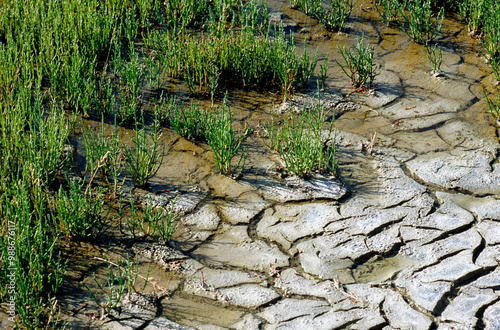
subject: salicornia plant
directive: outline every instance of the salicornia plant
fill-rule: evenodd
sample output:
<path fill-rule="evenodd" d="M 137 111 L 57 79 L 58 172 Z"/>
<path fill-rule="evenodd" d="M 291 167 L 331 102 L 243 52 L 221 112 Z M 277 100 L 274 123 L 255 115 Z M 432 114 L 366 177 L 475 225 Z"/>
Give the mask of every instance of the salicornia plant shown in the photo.
<path fill-rule="evenodd" d="M 431 62 L 433 68 L 432 72 L 434 75 L 438 75 L 442 72 L 440 68 L 442 63 L 442 52 L 441 47 L 436 44 L 430 45 L 427 43 L 424 44 L 424 49 L 430 62 Z"/>
<path fill-rule="evenodd" d="M 388 27 L 391 22 L 396 22 L 398 19 L 400 4 L 400 0 L 380 0 L 376 3 L 375 8 L 379 14 L 383 22 L 385 22 Z"/>
<path fill-rule="evenodd" d="M 371 88 L 376 75 L 377 75 L 375 65 L 373 62 L 374 51 L 374 47 L 366 46 L 364 44 L 364 36 L 357 39 L 357 44 L 354 48 L 354 51 L 344 46 L 337 46 L 344 63 L 341 63 L 337 60 L 335 60 L 345 74 L 350 78 L 352 86 L 356 88 L 364 87 L 367 82 L 368 88 Z"/>
<path fill-rule="evenodd" d="M 219 107 L 213 108 L 208 114 L 205 133 L 206 137 L 214 155 L 219 171 L 223 174 L 229 175 L 237 178 L 242 172 L 246 159 L 246 150 L 244 150 L 237 163 L 233 168 L 232 164 L 232 160 L 238 153 L 243 141 L 249 133 L 249 129 L 237 136 L 233 128 L 233 114 L 225 102 Z"/>
<path fill-rule="evenodd" d="M 440 32 L 444 15 L 444 6 L 440 10 L 435 17 L 432 8 L 431 0 L 413 0 L 411 1 L 405 1 L 403 5 L 400 5 L 399 13 L 403 20 L 402 27 L 406 34 L 417 43 L 422 44 L 432 42 Z"/>
<path fill-rule="evenodd" d="M 323 126 L 327 119 L 327 115 L 318 99 L 317 109 L 303 110 L 299 115 L 291 114 L 282 120 L 283 123 L 281 127 L 276 127 L 274 119 L 271 125 L 267 129 L 268 135 L 270 139 L 270 145 L 278 151 L 283 162 L 287 172 L 301 177 L 310 177 L 315 171 L 326 174 L 336 174 L 338 166 L 338 162 L 336 158 L 335 133 L 333 131 L 333 118 L 327 130 L 323 132 Z"/>
<path fill-rule="evenodd" d="M 131 138 L 133 147 L 129 148 L 124 148 L 124 152 L 129 171 L 133 178 L 136 185 L 140 187 L 146 187 L 149 181 L 158 171 L 162 163 L 165 148 L 161 144 L 161 134 L 159 126 L 153 124 L 152 131 L 148 134 L 143 126 L 139 128 L 137 123 L 134 132 L 134 136 Z"/>
<path fill-rule="evenodd" d="M 320 65 L 320 73 L 321 87 L 323 90 L 326 86 L 326 80 L 328 77 L 328 72 L 329 62 L 328 58 L 329 54 L 327 53 L 324 60 L 323 64 Z"/>
<path fill-rule="evenodd" d="M 292 0 L 290 1 L 292 8 L 296 8 L 303 12 L 307 15 L 319 20 L 320 23 L 330 30 L 338 31 L 345 26 L 353 8 L 353 0 L 329 0 L 328 5 L 324 9 L 322 0 Z"/>
<path fill-rule="evenodd" d="M 93 280 L 98 290 L 92 290 L 88 285 L 84 283 L 85 288 L 86 287 L 95 303 L 102 309 L 102 317 L 107 315 L 122 302 L 122 300 L 126 295 L 130 295 L 135 290 L 134 286 L 138 276 L 138 261 L 133 262 L 129 260 L 120 260 L 115 263 L 106 260 L 108 270 L 106 276 L 106 280 L 103 284 L 98 278 L 94 272 L 93 276 Z"/>
<path fill-rule="evenodd" d="M 67 236 L 79 238 L 90 238 L 97 237 L 105 228 L 108 221 L 109 209 L 107 211 L 104 205 L 104 201 L 102 189 L 97 189 L 97 191 L 83 189 L 85 182 L 79 183 L 75 181 L 69 183 L 69 191 L 67 192 L 61 187 L 58 192 L 56 204 L 57 216 L 61 232 Z"/>
<path fill-rule="evenodd" d="M 490 111 L 490 113 L 495 120 L 500 121 L 500 96 L 497 96 L 497 101 L 495 105 L 495 102 L 488 98 L 488 95 L 483 85 L 483 93 L 485 98 L 487 102 L 488 107 Z"/>
<path fill-rule="evenodd" d="M 353 8 L 353 0 L 329 0 L 329 6 L 319 21 L 329 30 L 337 31 L 341 29 L 346 25 Z"/>
<path fill-rule="evenodd" d="M 178 105 L 172 108 L 171 115 L 171 124 L 175 131 L 180 135 L 186 138 L 191 139 L 198 140 L 202 139 L 205 135 L 205 128 L 207 117 L 207 112 L 199 107 L 199 105 L 193 103 L 189 106 L 179 107 Z"/>

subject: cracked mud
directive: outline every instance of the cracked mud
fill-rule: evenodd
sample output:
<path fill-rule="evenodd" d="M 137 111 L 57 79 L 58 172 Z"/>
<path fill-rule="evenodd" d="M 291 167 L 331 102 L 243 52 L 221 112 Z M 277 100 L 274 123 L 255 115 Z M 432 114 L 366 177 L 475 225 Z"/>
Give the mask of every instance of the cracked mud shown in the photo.
<path fill-rule="evenodd" d="M 410 44 L 403 50 L 386 52 L 391 36 L 385 36 L 379 44 L 380 83 L 375 96 L 342 94 L 343 82 L 333 81 L 322 102 L 336 110 L 337 144 L 342 180 L 315 177 L 307 181 L 278 178 L 272 170 L 279 165 L 274 156 L 264 157 L 260 149 L 250 150 L 249 171 L 238 181 L 215 175 L 202 177 L 196 189 L 180 188 L 164 194 L 136 193 L 138 199 L 162 205 L 176 196 L 176 205 L 183 216 L 172 247 L 138 244 L 131 247 L 142 259 L 161 266 L 153 272 L 160 281 L 171 282 L 170 297 L 138 293 L 121 303 L 120 312 L 101 324 L 109 329 L 135 328 L 154 329 L 393 329 L 500 329 L 500 145 L 494 127 L 489 125 L 487 108 L 479 106 L 477 85 L 489 75 L 483 64 L 471 56 L 459 54 L 450 49 L 444 50 L 443 77 L 434 78 L 419 64 L 419 54 Z M 317 97 L 315 93 L 294 96 L 291 103 L 282 106 L 279 111 L 298 111 L 304 102 L 307 108 Z M 361 26 L 373 35 L 387 33 L 370 26 Z M 340 76 L 334 68 L 331 75 Z"/>

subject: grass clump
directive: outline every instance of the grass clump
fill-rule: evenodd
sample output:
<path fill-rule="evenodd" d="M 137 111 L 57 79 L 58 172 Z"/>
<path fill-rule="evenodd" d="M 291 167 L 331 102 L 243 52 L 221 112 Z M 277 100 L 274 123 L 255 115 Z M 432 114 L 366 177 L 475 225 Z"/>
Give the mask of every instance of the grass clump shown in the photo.
<path fill-rule="evenodd" d="M 436 44 L 430 45 L 427 43 L 424 44 L 424 49 L 431 64 L 433 69 L 432 72 L 434 75 L 438 75 L 441 73 L 442 55 L 442 51 L 441 47 Z"/>
<path fill-rule="evenodd" d="M 485 98 L 487 102 L 488 108 L 490 111 L 491 116 L 497 121 L 500 121 L 500 96 L 497 96 L 497 100 L 496 103 L 489 98 L 485 88 L 483 87 L 483 93 Z"/>
<path fill-rule="evenodd" d="M 400 0 L 378 0 L 376 3 L 375 8 L 384 23 L 385 22 L 388 27 L 391 22 L 396 22 L 398 21 L 400 6 Z"/>
<path fill-rule="evenodd" d="M 136 124 L 134 131 L 134 135 L 131 139 L 133 147 L 129 148 L 124 148 L 124 155 L 128 169 L 133 178 L 136 185 L 140 187 L 147 187 L 149 179 L 150 179 L 158 172 L 163 160 L 165 147 L 161 145 L 161 135 L 160 128 L 155 123 L 152 130 L 149 134 L 146 132 L 145 127 L 140 127 Z"/>
<path fill-rule="evenodd" d="M 444 18 L 444 6 L 440 10 L 435 17 L 432 8 L 431 0 L 412 0 L 410 1 L 406 0 L 399 8 L 400 15 L 403 21 L 401 26 L 405 32 L 411 39 L 420 44 L 430 43 L 434 40 L 441 30 L 442 22 Z"/>
<path fill-rule="evenodd" d="M 15 310 L 17 317 L 14 318 L 16 326 L 28 329 L 39 329 L 58 326 L 58 318 L 57 295 L 61 287 L 66 270 L 66 265 L 57 251 L 58 233 L 54 231 L 51 213 L 48 207 L 48 200 L 41 181 L 36 179 L 23 182 L 22 177 L 17 177 L 15 183 L 3 191 L 0 201 L 0 223 L 6 234 L 0 236 L 0 251 L 3 269 L 0 275 L 0 283 L 2 287 L 0 294 L 2 301 L 15 301 Z M 32 175 L 28 164 L 22 171 L 21 175 Z M 14 291 L 7 290 L 8 287 Z"/>
<path fill-rule="evenodd" d="M 84 283 L 91 296 L 93 301 L 102 309 L 101 314 L 102 319 L 121 303 L 123 298 L 135 291 L 135 284 L 139 275 L 138 268 L 138 262 L 133 262 L 129 260 L 120 260 L 115 263 L 107 261 L 108 267 L 104 282 L 98 279 L 95 273 L 93 275 L 94 284 L 97 286 L 97 290 L 92 290 L 88 285 Z"/>
<path fill-rule="evenodd" d="M 232 164 L 232 160 L 238 153 L 242 143 L 248 134 L 250 130 L 246 129 L 243 133 L 237 136 L 232 126 L 233 118 L 233 114 L 224 100 L 222 106 L 211 109 L 213 110 L 208 115 L 205 132 L 208 143 L 212 150 L 218 168 L 221 173 L 227 175 L 238 178 L 242 171 L 246 160 L 246 150 L 245 148 L 237 163 L 233 168 Z"/>
<path fill-rule="evenodd" d="M 306 178 L 317 172 L 325 174 L 336 175 L 338 168 L 338 164 L 336 157 L 335 134 L 333 130 L 333 118 L 326 132 L 323 132 L 323 126 L 327 118 L 327 113 L 320 104 L 319 99 L 316 109 L 308 111 L 303 111 L 298 115 L 291 114 L 282 120 L 282 125 L 276 128 L 274 119 L 267 129 L 271 148 L 277 150 L 284 164 L 286 171 L 290 174 Z"/>
<path fill-rule="evenodd" d="M 97 237 L 105 228 L 108 221 L 109 210 L 105 210 L 102 188 L 95 191 L 84 190 L 82 186 L 86 183 L 81 184 L 75 181 L 69 183 L 69 191 L 67 192 L 61 187 L 58 193 L 56 205 L 57 215 L 60 227 L 62 233 L 68 236 L 84 239 Z"/>
<path fill-rule="evenodd" d="M 171 125 L 178 134 L 186 138 L 194 140 L 201 140 L 205 137 L 206 127 L 205 129 L 208 112 L 202 109 L 196 104 L 192 103 L 190 106 L 186 106 L 182 107 L 178 106 L 173 107 L 170 120 Z"/>
<path fill-rule="evenodd" d="M 345 26 L 353 8 L 353 0 L 329 0 L 325 9 L 323 6 L 323 1 L 319 0 L 290 0 L 292 8 L 296 8 L 303 12 L 307 15 L 319 20 L 320 23 L 330 30 L 338 31 Z"/>
<path fill-rule="evenodd" d="M 364 36 L 361 38 L 357 38 L 357 44 L 354 48 L 354 52 L 346 47 L 338 46 L 338 50 L 344 63 L 343 64 L 336 60 L 335 60 L 345 74 L 350 78 L 352 86 L 356 88 L 364 87 L 367 82 L 368 89 L 373 86 L 373 82 L 377 74 L 375 66 L 373 62 L 374 51 L 374 47 L 366 46 L 364 44 Z"/>

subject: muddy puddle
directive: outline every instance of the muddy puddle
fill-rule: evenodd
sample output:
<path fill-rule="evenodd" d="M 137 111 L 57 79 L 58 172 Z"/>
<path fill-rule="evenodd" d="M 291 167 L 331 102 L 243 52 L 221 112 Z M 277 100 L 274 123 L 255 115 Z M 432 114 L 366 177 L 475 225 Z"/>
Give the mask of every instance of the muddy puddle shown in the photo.
<path fill-rule="evenodd" d="M 95 243 L 68 243 L 62 247 L 69 258 L 67 279 L 60 302 L 69 328 L 220 329 L 473 329 L 481 324 L 495 330 L 500 312 L 499 282 L 500 274 L 500 171 L 498 134 L 483 99 L 481 84 L 493 91 L 493 79 L 478 42 L 468 36 L 466 26 L 446 17 L 438 42 L 443 48 L 442 77 L 434 77 L 422 46 L 413 42 L 398 28 L 383 25 L 370 2 L 357 1 L 347 28 L 340 33 L 331 33 L 282 1 L 268 1 L 270 12 L 281 13 L 285 26 L 294 31 L 298 47 L 306 40 L 311 57 L 318 47 L 319 66 L 328 52 L 330 61 L 325 93 L 340 96 L 343 100 L 335 105 L 338 154 L 341 177 L 335 180 L 320 178 L 309 184 L 292 182 L 280 177 L 275 169 L 282 166 L 276 155 L 269 151 L 258 134 L 281 103 L 279 95 L 253 91 L 233 91 L 227 100 L 235 114 L 235 128 L 252 127 L 256 133 L 247 138 L 248 160 L 240 180 L 233 180 L 218 174 L 208 145 L 184 139 L 168 128 L 162 128 L 166 155 L 148 190 L 135 189 L 128 180 L 123 187 L 128 197 L 131 193 L 141 209 L 150 201 L 162 206 L 174 199 L 181 217 L 170 247 L 156 245 L 139 236 L 134 238 L 114 220 L 109 231 Z M 85 286 L 100 293 L 92 274 L 105 281 L 109 263 L 127 257 L 138 262 L 138 279 L 132 291 L 152 297 L 149 312 L 141 312 L 141 301 L 121 305 L 121 312 L 105 320 L 98 320 L 99 310 Z M 333 60 L 339 58 L 336 46 L 353 45 L 363 34 L 367 43 L 375 47 L 375 62 L 378 67 L 375 95 L 353 92 L 348 80 Z M 306 90 L 296 92 L 316 99 L 316 81 L 314 77 Z M 83 149 L 76 147 L 84 170 Z M 210 107 L 210 100 L 197 100 L 201 106 Z M 131 131 L 124 130 L 120 134 L 126 140 Z"/>

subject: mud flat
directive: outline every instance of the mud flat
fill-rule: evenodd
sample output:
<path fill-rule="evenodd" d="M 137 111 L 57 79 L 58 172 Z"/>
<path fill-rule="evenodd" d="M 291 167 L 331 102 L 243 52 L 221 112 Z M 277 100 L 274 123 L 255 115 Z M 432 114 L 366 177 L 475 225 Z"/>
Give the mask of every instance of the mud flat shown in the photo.
<path fill-rule="evenodd" d="M 177 139 L 171 150 L 183 156 L 186 166 L 173 170 L 171 163 L 162 166 L 152 186 L 153 192 L 133 190 L 134 198 L 157 205 L 166 204 L 175 197 L 181 219 L 171 247 L 138 243 L 117 244 L 106 249 L 118 254 L 134 252 L 141 262 L 141 272 L 151 265 L 151 276 L 167 291 L 161 292 L 150 286 L 120 302 L 118 311 L 105 320 L 92 320 L 93 310 L 83 304 L 89 299 L 85 292 L 63 301 L 65 308 L 77 312 L 63 316 L 72 325 L 99 326 L 109 329 L 398 329 L 500 329 L 500 147 L 498 136 L 479 92 L 478 84 L 491 78 L 483 63 L 472 54 L 464 54 L 449 48 L 443 50 L 443 77 L 433 77 L 421 62 L 423 50 L 391 32 L 389 27 L 378 28 L 358 21 L 351 29 L 368 31 L 380 55 L 377 59 L 380 74 L 375 94 L 351 94 L 340 78 L 331 79 L 321 99 L 326 106 L 336 109 L 337 155 L 342 173 L 340 178 L 313 177 L 307 180 L 280 177 L 274 168 L 281 166 L 256 137 L 249 139 L 249 164 L 241 179 L 236 181 L 210 172 L 207 168 L 213 164 L 202 148 L 182 139 Z M 306 92 L 280 107 L 281 111 L 293 111 L 316 100 L 316 94 Z M 169 175 L 173 173 L 192 173 L 192 182 L 174 184 Z M 74 285 L 79 281 L 90 283 L 90 271 L 73 269 Z M 343 38 L 340 34 L 322 44 L 321 53 Z M 255 123 L 261 119 L 242 110 L 242 117 Z M 463 34 L 460 27 L 450 23 L 450 31 Z M 331 68 L 332 77 L 341 77 L 338 68 Z M 388 49 L 396 41 L 403 45 L 396 49 Z"/>

